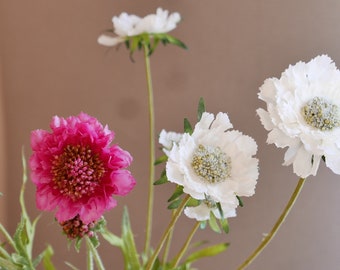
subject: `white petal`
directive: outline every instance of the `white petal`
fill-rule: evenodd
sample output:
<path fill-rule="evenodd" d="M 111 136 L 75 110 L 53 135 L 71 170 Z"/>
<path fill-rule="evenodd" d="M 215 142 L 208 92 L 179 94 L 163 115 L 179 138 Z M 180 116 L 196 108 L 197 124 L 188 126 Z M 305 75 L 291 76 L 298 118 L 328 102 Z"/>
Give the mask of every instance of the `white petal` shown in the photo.
<path fill-rule="evenodd" d="M 339 174 L 340 174 L 340 153 L 336 154 L 338 155 L 327 155 L 326 158 L 326 166 L 330 168 L 334 173 Z"/>
<path fill-rule="evenodd" d="M 274 126 L 271 119 L 270 114 L 268 112 L 261 108 L 260 108 L 256 110 L 256 111 L 260 118 L 260 120 L 265 129 L 269 131 L 270 130 L 274 128 Z"/>
<path fill-rule="evenodd" d="M 313 169 L 312 162 L 312 155 L 303 148 L 305 147 L 300 147 L 300 148 L 297 153 L 295 159 L 293 163 L 293 169 L 294 173 L 301 177 L 305 178 L 309 176 L 310 175 L 315 175 L 316 171 L 315 167 Z M 314 165 L 314 166 L 318 166 L 318 164 Z"/>
<path fill-rule="evenodd" d="M 124 39 L 120 37 L 111 37 L 106 35 L 102 35 L 98 38 L 97 42 L 102 45 L 107 46 L 114 46 L 124 41 Z"/>
<path fill-rule="evenodd" d="M 230 121 L 228 115 L 225 113 L 219 112 L 216 116 L 216 117 L 211 126 L 211 129 L 220 129 L 221 131 L 222 132 L 232 128 L 233 126 Z"/>

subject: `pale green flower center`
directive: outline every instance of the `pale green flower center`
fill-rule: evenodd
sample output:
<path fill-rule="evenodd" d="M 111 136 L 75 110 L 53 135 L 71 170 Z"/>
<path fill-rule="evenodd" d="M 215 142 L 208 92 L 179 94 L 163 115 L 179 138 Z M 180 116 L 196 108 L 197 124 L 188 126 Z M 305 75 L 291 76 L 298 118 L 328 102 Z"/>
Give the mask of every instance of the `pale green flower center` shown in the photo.
<path fill-rule="evenodd" d="M 329 102 L 323 98 L 319 97 L 315 97 L 306 104 L 302 109 L 302 114 L 307 124 L 315 128 L 319 129 L 323 131 L 330 130 L 340 126 L 339 111 L 338 106 Z"/>
<path fill-rule="evenodd" d="M 201 201 L 206 205 L 207 205 L 208 208 L 213 209 L 217 208 L 217 203 L 208 195 L 206 195 L 204 200 Z"/>
<path fill-rule="evenodd" d="M 193 155 L 192 163 L 192 167 L 197 175 L 201 177 L 210 183 L 218 183 L 223 181 L 230 176 L 231 170 L 231 160 L 219 147 L 207 146 L 199 145 Z"/>

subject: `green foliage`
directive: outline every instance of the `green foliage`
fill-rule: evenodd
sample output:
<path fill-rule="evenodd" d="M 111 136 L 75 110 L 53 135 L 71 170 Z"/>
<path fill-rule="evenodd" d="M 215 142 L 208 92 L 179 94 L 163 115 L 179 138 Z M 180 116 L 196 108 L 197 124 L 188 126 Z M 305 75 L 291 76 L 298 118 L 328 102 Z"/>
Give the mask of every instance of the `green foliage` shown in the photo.
<path fill-rule="evenodd" d="M 228 248 L 229 244 L 227 243 L 221 243 L 216 245 L 210 246 L 195 252 L 188 256 L 185 262 L 186 263 L 191 263 L 205 257 L 214 256 L 215 256 L 224 251 Z"/>
<path fill-rule="evenodd" d="M 110 232 L 106 227 L 101 233 L 104 239 L 108 241 L 112 245 L 117 247 L 121 249 L 124 259 L 125 270 L 129 270 L 142 269 L 139 259 L 139 255 L 137 251 L 131 226 L 128 211 L 126 207 L 124 209 L 122 221 L 122 233 L 121 237 L 119 237 Z"/>
<path fill-rule="evenodd" d="M 167 183 L 168 181 L 167 175 L 166 174 L 166 170 L 164 169 L 161 174 L 160 178 L 154 182 L 154 185 L 158 185 Z"/>
<path fill-rule="evenodd" d="M 202 97 L 201 97 L 198 104 L 197 116 L 197 120 L 200 121 L 203 113 L 206 111 L 204 100 Z"/>
<path fill-rule="evenodd" d="M 145 33 L 138 35 L 130 37 L 129 37 L 125 40 L 125 44 L 127 48 L 130 52 L 131 57 L 136 50 L 146 49 L 148 53 L 148 56 L 152 55 L 152 54 L 160 43 L 164 45 L 171 44 L 179 47 L 185 49 L 187 49 L 187 47 L 183 42 L 176 38 L 168 34 L 164 33 L 154 34 Z"/>
<path fill-rule="evenodd" d="M 4 227 L 0 223 L 0 231 L 6 240 L 6 243 L 0 247 L 0 269 L 13 270 L 34 270 L 43 260 L 43 264 L 46 270 L 56 270 L 51 260 L 53 253 L 53 249 L 49 246 L 34 259 L 32 253 L 36 226 L 39 218 L 36 218 L 32 223 L 27 212 L 24 199 L 25 186 L 27 181 L 27 173 L 26 162 L 23 152 L 22 154 L 23 178 L 22 188 L 21 186 L 19 201 L 21 208 L 21 218 L 14 233 L 13 238 Z M 9 247 L 11 253 L 5 249 Z"/>

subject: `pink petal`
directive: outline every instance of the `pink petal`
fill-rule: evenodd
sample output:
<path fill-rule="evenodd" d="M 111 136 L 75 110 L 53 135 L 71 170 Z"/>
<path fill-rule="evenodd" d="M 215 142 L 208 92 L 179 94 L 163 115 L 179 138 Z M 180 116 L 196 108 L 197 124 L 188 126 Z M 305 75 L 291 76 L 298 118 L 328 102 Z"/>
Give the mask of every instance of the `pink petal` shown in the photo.
<path fill-rule="evenodd" d="M 115 191 L 114 194 L 121 195 L 123 196 L 130 192 L 133 188 L 135 186 L 136 182 L 134 178 L 128 170 L 119 170 L 112 172 L 111 175 L 110 175 L 112 183 L 115 187 Z"/>

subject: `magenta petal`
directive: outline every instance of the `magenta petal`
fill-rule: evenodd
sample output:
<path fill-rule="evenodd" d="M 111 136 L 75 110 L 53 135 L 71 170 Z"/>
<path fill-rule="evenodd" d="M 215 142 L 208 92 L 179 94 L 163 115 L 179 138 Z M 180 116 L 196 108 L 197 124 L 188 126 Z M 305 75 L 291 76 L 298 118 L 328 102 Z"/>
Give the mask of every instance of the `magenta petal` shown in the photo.
<path fill-rule="evenodd" d="M 36 201 L 39 209 L 49 211 L 56 211 L 56 217 L 59 222 L 71 220 L 78 216 L 85 223 L 99 219 L 105 211 L 116 206 L 116 202 L 111 196 L 115 194 L 125 195 L 134 187 L 135 181 L 128 170 L 120 170 L 129 166 L 132 161 L 131 155 L 116 145 L 110 146 L 114 136 L 114 132 L 105 127 L 95 118 L 81 112 L 79 115 L 66 118 L 54 116 L 50 124 L 51 133 L 44 130 L 34 130 L 31 135 L 31 145 L 33 152 L 30 158 L 31 177 L 33 183 L 37 186 Z M 77 160 L 72 158 L 77 155 Z"/>
<path fill-rule="evenodd" d="M 130 165 L 132 161 L 132 157 L 129 152 L 126 151 L 122 149 L 118 146 L 117 145 L 110 148 L 110 153 L 111 157 L 109 161 L 109 164 L 110 168 L 115 169 L 125 168 L 129 166 Z"/>
<path fill-rule="evenodd" d="M 99 220 L 103 214 L 103 212 L 112 208 L 116 206 L 117 204 L 116 199 L 115 201 L 112 197 L 106 198 L 98 197 L 94 197 L 89 200 L 87 204 L 82 205 L 82 207 L 79 213 L 80 218 L 84 223 L 88 223 Z"/>
<path fill-rule="evenodd" d="M 46 185 L 40 185 L 37 187 L 36 196 L 36 203 L 37 207 L 41 210 L 50 211 L 55 209 L 60 202 L 61 198 L 62 197 L 57 196 L 52 192 L 54 191 L 50 186 Z"/>
<path fill-rule="evenodd" d="M 60 222 L 66 221 L 72 219 L 79 213 L 80 205 L 71 201 L 65 200 L 63 200 L 58 206 L 58 210 L 55 215 L 56 219 Z"/>
<path fill-rule="evenodd" d="M 115 187 L 115 189 L 114 194 L 121 195 L 123 196 L 130 192 L 136 184 L 136 182 L 134 178 L 128 170 L 118 170 L 111 173 L 111 179 L 112 183 Z"/>

